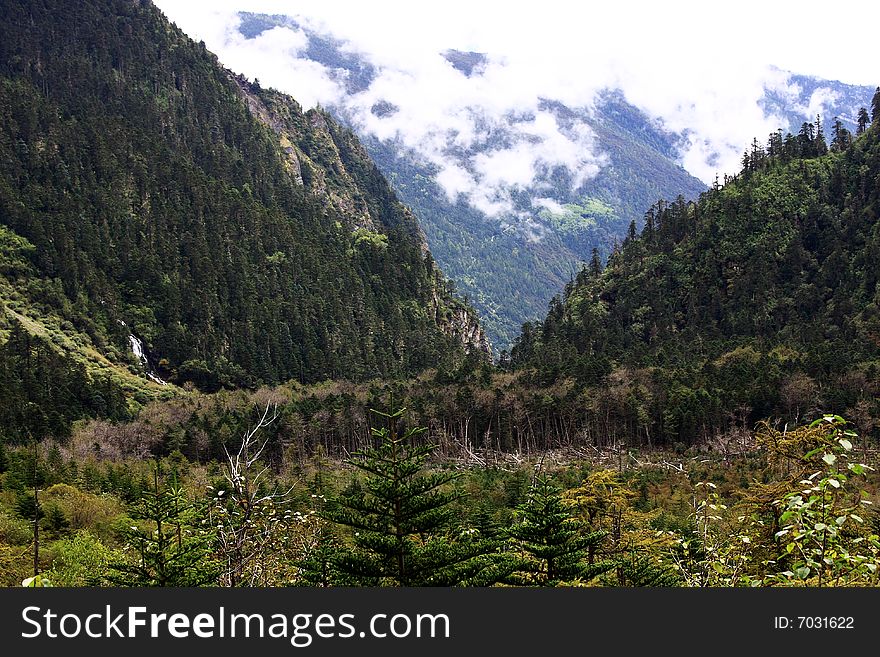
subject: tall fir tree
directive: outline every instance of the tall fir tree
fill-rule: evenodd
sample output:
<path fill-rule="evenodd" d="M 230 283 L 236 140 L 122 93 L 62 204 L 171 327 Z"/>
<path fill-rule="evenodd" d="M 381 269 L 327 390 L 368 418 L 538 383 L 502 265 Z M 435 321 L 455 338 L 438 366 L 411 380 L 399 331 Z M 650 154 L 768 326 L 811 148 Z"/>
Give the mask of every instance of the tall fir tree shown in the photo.
<path fill-rule="evenodd" d="M 606 535 L 605 531 L 588 531 L 565 504 L 559 487 L 545 475 L 539 475 L 534 481 L 527 500 L 518 508 L 519 520 L 508 530 L 514 549 L 524 557 L 517 571 L 510 578 L 511 583 L 536 586 L 555 586 L 588 581 L 612 569 L 614 564 L 608 561 L 591 561 L 589 555 Z"/>
<path fill-rule="evenodd" d="M 220 570 L 219 565 L 212 557 L 212 536 L 197 521 L 199 515 L 180 488 L 164 484 L 160 479 L 160 468 L 158 462 L 154 471 L 153 489 L 144 492 L 131 514 L 136 523 L 123 532 L 127 550 L 134 557 L 111 563 L 108 579 L 114 585 L 132 587 L 189 587 L 209 585 L 217 582 Z"/>
<path fill-rule="evenodd" d="M 599 252 L 597 248 L 593 248 L 589 267 L 590 273 L 593 277 L 597 277 L 601 274 L 602 270 L 602 261 Z"/>
<path fill-rule="evenodd" d="M 340 551 L 336 559 L 336 568 L 354 583 L 368 585 L 409 586 L 485 585 L 502 578 L 505 565 L 495 541 L 479 537 L 479 531 L 455 530 L 453 523 L 455 512 L 452 503 L 463 496 L 449 487 L 460 475 L 452 472 L 428 472 L 425 463 L 437 445 L 417 443 L 424 428 L 409 428 L 400 434 L 398 427 L 404 413 L 403 409 L 387 413 L 374 411 L 388 423 L 386 427 L 371 429 L 378 444 L 360 451 L 349 463 L 367 475 L 360 485 L 351 487 L 326 512 L 327 518 L 352 530 L 353 549 Z"/>
<path fill-rule="evenodd" d="M 847 149 L 852 142 L 852 136 L 839 118 L 835 117 L 832 127 L 832 136 L 831 151 L 836 152 L 841 152 Z"/>
<path fill-rule="evenodd" d="M 859 110 L 857 118 L 857 135 L 863 134 L 866 130 L 868 125 L 871 121 L 870 117 L 866 108 L 862 107 Z"/>

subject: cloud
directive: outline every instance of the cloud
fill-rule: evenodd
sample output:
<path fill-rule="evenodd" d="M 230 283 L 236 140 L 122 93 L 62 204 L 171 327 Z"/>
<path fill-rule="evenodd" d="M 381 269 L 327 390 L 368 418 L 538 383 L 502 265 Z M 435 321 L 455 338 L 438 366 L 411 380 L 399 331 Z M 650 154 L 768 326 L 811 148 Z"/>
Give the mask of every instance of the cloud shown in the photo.
<path fill-rule="evenodd" d="M 839 99 L 839 94 L 830 88 L 824 87 L 819 87 L 813 91 L 810 97 L 809 102 L 806 106 L 801 105 L 797 107 L 804 115 L 806 119 L 812 121 L 816 116 L 824 113 L 826 106 L 830 106 Z"/>
<path fill-rule="evenodd" d="M 741 154 L 754 136 L 761 138 L 785 124 L 784 117 L 766 115 L 759 103 L 767 88 L 796 99 L 797 86 L 775 66 L 822 77 L 866 84 L 876 74 L 868 51 L 874 42 L 867 14 L 879 11 L 851 2 L 850 11 L 863 17 L 840 31 L 829 30 L 795 0 L 771 3 L 744 0 L 732 8 L 691 0 L 648 3 L 626 0 L 597 4 L 550 0 L 534 3 L 451 0 L 439 4 L 394 0 L 360 3 L 332 0 L 305 4 L 286 0 L 191 0 L 185 3 L 161 0 L 156 3 L 191 36 L 205 41 L 227 67 L 293 95 L 302 105 L 342 105 L 360 128 L 382 139 L 395 139 L 437 170 L 436 179 L 451 199 L 464 198 L 488 215 L 516 215 L 515 193 L 561 167 L 568 171 L 575 188 L 608 164 L 589 126 L 581 120 L 564 126 L 543 103 L 548 98 L 574 108 L 591 108 L 599 90 L 620 87 L 628 100 L 673 132 L 683 134 L 681 165 L 708 183 L 718 174 L 737 171 Z M 315 64 L 302 56 L 308 42 L 302 30 L 278 27 L 247 40 L 237 31 L 237 10 L 290 15 L 307 29 L 340 40 L 344 51 L 358 54 L 374 66 L 375 76 L 359 94 L 346 94 L 344 73 Z M 469 77 L 442 54 L 450 49 L 487 53 L 477 70 Z M 810 116 L 829 99 L 817 92 L 803 110 Z M 394 107 L 394 111 L 373 112 L 374 107 Z M 844 1 L 834 11 L 847 12 Z"/>

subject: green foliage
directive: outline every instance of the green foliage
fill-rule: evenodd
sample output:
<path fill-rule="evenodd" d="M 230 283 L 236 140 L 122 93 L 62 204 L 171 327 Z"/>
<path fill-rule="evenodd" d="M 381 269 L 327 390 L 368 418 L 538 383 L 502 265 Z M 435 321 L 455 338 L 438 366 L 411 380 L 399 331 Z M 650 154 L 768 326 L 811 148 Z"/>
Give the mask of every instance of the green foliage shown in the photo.
<path fill-rule="evenodd" d="M 7 438 L 15 442 L 24 442 L 29 436 L 38 439 L 49 437 L 60 439 L 69 437 L 73 421 L 85 417 L 105 417 L 123 419 L 128 417 L 127 404 L 122 390 L 108 379 L 101 380 L 89 375 L 82 363 L 60 353 L 46 341 L 27 332 L 18 321 L 13 321 L 6 341 L 0 345 L 0 423 Z"/>
<path fill-rule="evenodd" d="M 589 232 L 598 223 L 610 223 L 619 221 L 613 208 L 599 199 L 587 197 L 582 199 L 580 203 L 569 203 L 564 205 L 561 212 L 555 212 L 548 210 L 541 211 L 540 215 L 551 223 L 556 230 L 563 234 L 571 234 L 575 236 L 582 233 Z"/>
<path fill-rule="evenodd" d="M 715 484 L 711 482 L 697 482 L 696 487 L 693 512 L 691 516 L 692 528 L 690 532 L 679 539 L 673 557 L 686 585 L 694 587 L 721 586 L 738 586 L 750 583 L 748 573 L 752 558 L 752 539 L 746 531 L 733 532 L 721 523 L 729 507 L 723 502 Z M 738 521 L 745 522 L 744 516 Z"/>
<path fill-rule="evenodd" d="M 314 543 L 310 546 L 303 558 L 297 563 L 298 571 L 296 581 L 297 585 L 317 587 L 346 586 L 358 581 L 357 577 L 351 579 L 337 567 L 339 556 L 344 550 L 344 545 L 337 536 L 329 522 L 325 522 L 316 535 Z"/>
<path fill-rule="evenodd" d="M 688 586 L 877 586 L 880 566 L 880 538 L 867 520 L 872 495 L 863 487 L 872 468 L 852 459 L 856 435 L 841 416 L 826 415 L 809 425 L 781 432 L 765 424 L 760 430 L 757 438 L 765 451 L 766 467 L 777 474 L 747 493 L 740 491 L 743 501 L 732 507 L 723 500 L 715 484 L 699 482 L 696 491 L 705 491 L 695 499 L 692 530 L 680 538 L 672 556 Z"/>
<path fill-rule="evenodd" d="M 31 523 L 21 517 L 17 517 L 5 512 L 0 512 L 0 543 L 13 546 L 21 546 L 26 545 L 32 541 L 33 535 L 33 528 Z"/>
<path fill-rule="evenodd" d="M 91 534 L 82 530 L 71 537 L 56 542 L 51 546 L 52 558 L 52 566 L 47 575 L 55 586 L 68 587 L 76 587 L 106 585 L 111 564 L 122 560 L 122 555 L 116 550 L 107 547 Z"/>
<path fill-rule="evenodd" d="M 52 587 L 53 584 L 48 576 L 40 574 L 27 578 L 23 580 L 21 585 L 24 587 Z"/>
<path fill-rule="evenodd" d="M 388 422 L 388 426 L 373 429 L 373 435 L 378 444 L 360 451 L 349 463 L 366 475 L 363 482 L 348 489 L 327 512 L 327 518 L 352 530 L 353 550 L 340 552 L 336 567 L 353 580 L 363 584 L 407 586 L 446 586 L 491 581 L 493 545 L 467 532 L 459 538 L 450 533 L 454 512 L 452 504 L 460 495 L 447 487 L 459 476 L 451 472 L 431 472 L 425 470 L 426 458 L 437 448 L 433 444 L 418 444 L 417 438 L 424 432 L 423 428 L 411 427 L 399 434 L 398 425 L 404 413 L 403 409 L 389 413 L 374 411 Z"/>
<path fill-rule="evenodd" d="M 810 428 L 821 428 L 826 434 L 827 444 L 816 449 L 824 468 L 811 473 L 798 482 L 802 488 L 787 493 L 775 503 L 781 510 L 779 521 L 781 527 L 775 535 L 786 556 L 786 569 L 777 575 L 768 577 L 767 582 L 821 586 L 876 585 L 880 579 L 880 537 L 871 530 L 866 530 L 864 517 L 871 502 L 859 491 L 847 490 L 851 479 L 862 479 L 869 466 L 850 460 L 856 433 L 846 428 L 846 421 L 838 416 L 826 416 L 810 424 Z"/>
<path fill-rule="evenodd" d="M 41 502 L 47 510 L 47 517 L 44 521 L 44 526 L 48 529 L 53 529 L 48 523 L 50 514 L 56 517 L 54 529 L 62 533 L 69 530 L 75 534 L 86 532 L 102 541 L 110 541 L 114 535 L 114 526 L 123 516 L 124 507 L 118 499 L 111 495 L 90 493 L 68 484 L 58 483 L 49 487 L 40 494 Z"/>
<path fill-rule="evenodd" d="M 658 563 L 652 555 L 640 554 L 633 552 L 620 559 L 616 566 L 620 585 L 634 587 L 653 587 L 670 588 L 682 586 L 682 579 L 677 571 L 672 566 Z"/>
<path fill-rule="evenodd" d="M 52 537 L 56 537 L 62 536 L 69 532 L 70 528 L 70 524 L 63 510 L 57 505 L 46 506 L 45 516 L 42 522 L 42 526 L 48 533 Z"/>
<path fill-rule="evenodd" d="M 586 583 L 614 567 L 610 561 L 600 561 L 595 558 L 599 546 L 607 534 L 604 530 L 587 532 L 564 503 L 560 488 L 544 475 L 539 475 L 534 481 L 526 501 L 519 507 L 517 520 L 508 530 L 514 549 L 524 555 L 525 562 L 510 579 L 518 584 L 545 586 L 556 586 L 564 584 Z"/>
<path fill-rule="evenodd" d="M 107 578 L 113 584 L 119 586 L 201 586 L 217 582 L 220 567 L 211 556 L 212 539 L 209 528 L 202 526 L 196 508 L 186 499 L 182 488 L 160 484 L 157 464 L 153 489 L 144 492 L 141 499 L 130 514 L 135 523 L 123 530 L 122 535 L 125 542 L 125 557 L 111 562 Z"/>
<path fill-rule="evenodd" d="M 388 239 L 386 234 L 378 233 L 362 228 L 358 228 L 353 233 L 353 239 L 355 246 L 368 246 L 377 249 L 386 249 L 388 245 Z"/>

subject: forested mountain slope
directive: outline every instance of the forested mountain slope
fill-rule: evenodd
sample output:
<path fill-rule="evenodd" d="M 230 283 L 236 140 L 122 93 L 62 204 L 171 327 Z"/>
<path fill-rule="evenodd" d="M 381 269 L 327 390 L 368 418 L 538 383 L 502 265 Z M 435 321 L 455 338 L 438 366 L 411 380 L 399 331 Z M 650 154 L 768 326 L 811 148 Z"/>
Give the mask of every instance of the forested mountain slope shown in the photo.
<path fill-rule="evenodd" d="M 353 135 L 320 111 L 303 112 L 292 99 L 247 83 L 223 68 L 203 45 L 192 42 L 149 2 L 90 0 L 82 2 L 1 0 L 0 11 L 0 259 L 2 263 L 0 339 L 22 328 L 96 374 L 101 370 L 131 389 L 133 374 L 152 374 L 179 384 L 191 381 L 204 389 L 290 379 L 313 381 L 328 377 L 360 379 L 415 372 L 442 359 L 489 348 L 471 309 L 452 295 L 428 252 L 419 229 Z M 142 392 L 162 389 L 142 380 Z"/>
<path fill-rule="evenodd" d="M 512 364 L 544 381 L 573 377 L 589 388 L 613 389 L 620 400 L 608 417 L 647 438 L 686 442 L 721 431 L 739 421 L 747 424 L 771 416 L 793 421 L 819 409 L 846 412 L 870 432 L 877 416 L 878 364 L 880 357 L 880 300 L 877 263 L 880 259 L 880 134 L 880 90 L 874 99 L 873 124 L 857 138 L 841 125 L 832 126 L 830 151 L 820 126 L 805 124 L 797 136 L 773 135 L 766 148 L 755 143 L 744 159 L 742 172 L 691 204 L 681 200 L 657 205 L 647 213 L 644 231 L 638 237 L 634 228 L 603 270 L 598 260 L 583 271 L 552 304 L 544 322 L 526 325 L 512 352 Z"/>

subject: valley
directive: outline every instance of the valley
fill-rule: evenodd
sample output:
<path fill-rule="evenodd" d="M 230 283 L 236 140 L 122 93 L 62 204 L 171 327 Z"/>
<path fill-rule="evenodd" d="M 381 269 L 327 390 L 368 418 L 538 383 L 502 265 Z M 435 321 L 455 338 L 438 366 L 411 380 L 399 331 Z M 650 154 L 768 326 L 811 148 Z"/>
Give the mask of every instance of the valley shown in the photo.
<path fill-rule="evenodd" d="M 0 583 L 4 586 L 445 586 L 776 587 L 877 586 L 880 573 L 877 454 L 880 431 L 880 222 L 880 90 L 795 76 L 793 84 L 810 98 L 833 91 L 838 120 L 816 115 L 745 146 L 740 168 L 707 186 L 681 167 L 681 139 L 614 90 L 603 90 L 594 107 L 573 108 L 548 98 L 533 116 L 511 116 L 493 128 L 493 141 L 457 153 L 484 188 L 512 145 L 525 157 L 578 144 L 571 168 L 547 165 L 536 179 L 481 201 L 506 207 L 499 216 L 446 193 L 443 168 L 390 140 L 362 133 L 351 105 L 304 108 L 295 98 L 229 69 L 146 0 L 0 1 L 0 543 Z M 356 95 L 381 72 L 326 35 L 308 33 L 311 62 L 335 62 Z M 491 56 L 449 49 L 444 59 L 465 78 L 481 75 Z M 250 13 L 237 24 L 242 39 L 255 39 L 282 19 Z M 765 102 L 794 123 L 808 98 L 776 95 Z M 570 135 L 572 143 L 528 137 L 544 122 Z"/>

